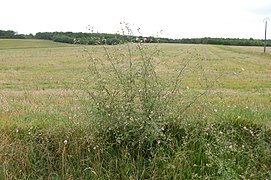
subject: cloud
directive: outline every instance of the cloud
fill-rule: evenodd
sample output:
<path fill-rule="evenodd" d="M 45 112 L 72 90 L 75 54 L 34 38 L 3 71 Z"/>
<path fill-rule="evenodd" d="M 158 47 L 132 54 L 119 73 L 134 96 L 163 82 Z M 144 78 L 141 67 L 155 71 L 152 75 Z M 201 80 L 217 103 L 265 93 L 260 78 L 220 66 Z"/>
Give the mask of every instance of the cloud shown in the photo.
<path fill-rule="evenodd" d="M 263 4 L 256 6 L 250 10 L 252 11 L 252 12 L 258 15 L 263 16 L 271 16 L 271 2 L 265 4 Z"/>

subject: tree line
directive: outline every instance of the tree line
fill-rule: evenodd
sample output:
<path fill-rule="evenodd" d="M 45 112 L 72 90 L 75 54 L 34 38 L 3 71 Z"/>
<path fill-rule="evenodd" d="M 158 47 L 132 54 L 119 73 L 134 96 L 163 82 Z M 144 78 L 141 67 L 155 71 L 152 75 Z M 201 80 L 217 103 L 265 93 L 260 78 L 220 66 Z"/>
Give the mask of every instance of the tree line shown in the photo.
<path fill-rule="evenodd" d="M 6 30 L 0 30 L 0 39 L 5 39 L 3 38 L 10 39 L 22 39 L 31 38 L 35 37 L 31 34 L 27 35 L 23 34 L 18 34 L 17 32 L 10 30 L 4 31 Z"/>
<path fill-rule="evenodd" d="M 103 44 L 109 45 L 113 45 L 120 44 L 131 41 L 131 37 L 127 36 L 123 36 L 118 34 L 95 33 L 86 33 L 78 32 L 80 33 L 66 32 L 40 32 L 35 35 L 36 40 L 37 39 L 44 39 L 51 40 L 57 42 L 67 43 L 74 44 L 79 44 L 98 45 L 105 45 Z"/>
<path fill-rule="evenodd" d="M 17 39 L 40 39 L 51 40 L 57 42 L 75 44 L 98 45 L 111 45 L 122 44 L 128 42 L 133 42 L 156 43 L 170 43 L 193 44 L 207 44 L 224 45 L 247 46 L 264 46 L 264 40 L 249 38 L 251 39 L 227 38 L 191 38 L 175 39 L 167 38 L 149 37 L 126 35 L 115 34 L 99 33 L 84 33 L 80 32 L 76 33 L 72 32 L 39 32 L 34 35 L 30 34 L 26 35 L 27 34 L 19 34 L 16 32 L 11 30 L 5 31 L 0 29 L 0 38 Z M 271 46 L 271 40 L 267 40 L 267 46 Z"/>
<path fill-rule="evenodd" d="M 264 44 L 264 40 L 254 39 L 252 38 L 248 39 L 230 38 L 193 38 L 187 39 L 189 38 L 179 39 L 167 39 L 163 38 L 165 39 L 161 39 L 161 42 L 173 43 L 192 44 L 209 44 L 220 45 L 224 45 L 243 46 L 263 46 Z M 271 46 L 271 40 L 267 40 L 267 46 Z"/>

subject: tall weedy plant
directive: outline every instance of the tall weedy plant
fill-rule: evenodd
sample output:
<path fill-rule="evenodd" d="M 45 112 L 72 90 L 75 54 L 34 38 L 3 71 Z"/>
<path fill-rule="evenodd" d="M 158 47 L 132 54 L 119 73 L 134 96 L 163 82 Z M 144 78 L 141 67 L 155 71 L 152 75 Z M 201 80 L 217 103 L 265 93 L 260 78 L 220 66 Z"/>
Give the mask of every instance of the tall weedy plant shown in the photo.
<path fill-rule="evenodd" d="M 150 156 L 158 146 L 165 145 L 169 143 L 170 138 L 165 135 L 172 122 L 179 122 L 182 118 L 183 113 L 196 102 L 196 100 L 206 93 L 207 89 L 203 92 L 198 93 L 187 101 L 186 93 L 183 93 L 184 90 L 180 90 L 183 78 L 189 69 L 192 57 L 186 57 L 181 60 L 181 64 L 177 72 L 172 79 L 170 83 L 165 81 L 158 73 L 157 64 L 159 58 L 163 52 L 159 50 L 157 46 L 144 44 L 140 43 L 127 43 L 123 45 L 111 46 L 104 46 L 103 51 L 104 55 L 102 59 L 94 55 L 98 53 L 92 49 L 87 51 L 91 62 L 89 68 L 92 80 L 94 84 L 92 88 L 88 89 L 88 93 L 91 99 L 91 106 L 90 119 L 95 127 L 99 140 L 98 144 L 109 146 L 114 148 L 127 147 L 132 154 L 137 155 L 143 155 Z M 188 56 L 194 56 L 194 53 L 188 53 Z"/>
<path fill-rule="evenodd" d="M 202 60 L 193 50 L 180 60 L 180 65 L 176 73 L 172 73 L 169 83 L 159 73 L 158 65 L 163 53 L 156 45 L 150 45 L 139 42 L 137 43 L 127 43 L 123 45 L 111 46 L 103 46 L 103 58 L 94 55 L 102 52 L 95 52 L 95 49 L 85 50 L 90 60 L 90 64 L 89 68 L 91 75 L 93 86 L 87 90 L 90 98 L 90 109 L 89 118 L 95 127 L 97 136 L 99 138 L 98 143 L 104 145 L 117 149 L 123 147 L 128 148 L 130 152 L 137 156 L 138 155 L 150 156 L 159 145 L 160 148 L 162 144 L 167 145 L 171 138 L 167 137 L 166 133 L 169 127 L 172 128 L 172 123 L 180 122 L 185 111 L 190 107 L 202 96 L 207 93 L 208 87 L 203 91 L 194 94 L 192 98 L 186 95 L 187 88 L 184 90 L 181 86 L 186 73 L 189 71 L 189 66 L 193 60 Z"/>

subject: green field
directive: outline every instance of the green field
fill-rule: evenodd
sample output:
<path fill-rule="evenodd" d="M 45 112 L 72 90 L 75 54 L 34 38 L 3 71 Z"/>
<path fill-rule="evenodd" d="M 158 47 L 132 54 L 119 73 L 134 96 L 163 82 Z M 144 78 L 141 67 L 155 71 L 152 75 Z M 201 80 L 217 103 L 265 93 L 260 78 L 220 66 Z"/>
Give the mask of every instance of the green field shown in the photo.
<path fill-rule="evenodd" d="M 92 46 L 70 45 L 40 40 L 9 40 L 1 39 L 0 47 L 0 179 L 145 179 L 256 179 L 271 178 L 271 49 L 267 48 L 267 54 L 262 54 L 262 48 L 256 47 L 217 46 L 207 45 L 157 44 L 128 44 L 112 46 Z M 171 92 L 175 87 L 174 98 L 165 108 L 160 94 Z M 99 102 L 93 105 L 89 92 L 93 91 Z M 126 96 L 132 99 L 134 105 L 125 101 Z M 126 113 L 125 105 L 131 111 L 132 115 Z M 113 114 L 103 114 L 101 108 Z M 98 64 L 92 65 L 96 59 Z M 122 122 L 114 121 L 119 118 Z M 133 130 L 139 128 L 138 132 Z"/>
<path fill-rule="evenodd" d="M 1 39 L 1 45 L 0 50 L 18 49 L 26 49 L 43 48 L 61 47 L 71 47 L 73 46 L 68 44 L 62 43 L 56 43 L 52 41 L 41 40 L 21 39 L 14 40 L 12 39 Z"/>

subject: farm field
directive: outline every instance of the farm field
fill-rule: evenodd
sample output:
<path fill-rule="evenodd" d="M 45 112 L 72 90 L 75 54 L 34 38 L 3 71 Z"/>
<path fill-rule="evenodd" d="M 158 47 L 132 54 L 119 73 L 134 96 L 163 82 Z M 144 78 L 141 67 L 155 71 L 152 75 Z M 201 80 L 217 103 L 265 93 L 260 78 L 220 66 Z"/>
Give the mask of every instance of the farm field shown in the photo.
<path fill-rule="evenodd" d="M 267 54 L 262 54 L 262 48 L 250 47 L 168 44 L 134 44 L 110 46 L 94 46 L 70 45 L 39 40 L 0 40 L 0 179 L 130 179 L 209 179 L 221 177 L 225 179 L 271 179 L 271 49 L 267 47 Z M 164 92 L 172 92 L 173 97 L 165 107 Z M 133 99 L 127 103 L 126 96 Z M 135 103 L 140 105 L 131 105 L 131 102 Z"/>

